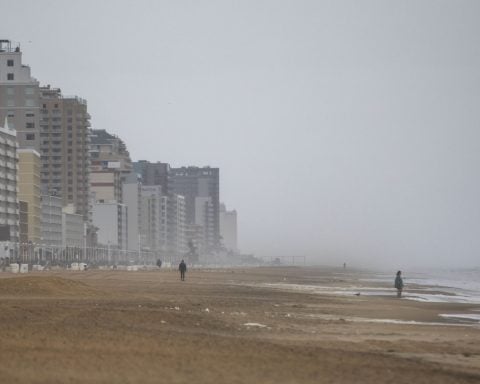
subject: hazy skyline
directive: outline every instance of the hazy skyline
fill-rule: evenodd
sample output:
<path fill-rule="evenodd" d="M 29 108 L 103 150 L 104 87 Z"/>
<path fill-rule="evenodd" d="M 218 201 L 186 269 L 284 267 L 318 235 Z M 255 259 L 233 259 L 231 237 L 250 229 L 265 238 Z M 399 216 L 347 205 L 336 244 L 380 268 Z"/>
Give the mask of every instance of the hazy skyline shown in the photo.
<path fill-rule="evenodd" d="M 480 236 L 480 3 L 476 1 L 118 1 L 0 1 L 2 16 L 0 38 L 21 42 L 24 62 L 41 83 L 61 88 L 64 94 L 74 94 L 87 99 L 92 128 L 113 132 L 125 141 L 133 160 L 163 161 L 175 165 L 210 165 L 220 168 L 221 200 L 238 211 L 240 249 L 262 256 L 301 254 L 325 263 L 338 262 L 361 266 L 386 265 L 398 268 L 410 265 L 479 266 Z"/>

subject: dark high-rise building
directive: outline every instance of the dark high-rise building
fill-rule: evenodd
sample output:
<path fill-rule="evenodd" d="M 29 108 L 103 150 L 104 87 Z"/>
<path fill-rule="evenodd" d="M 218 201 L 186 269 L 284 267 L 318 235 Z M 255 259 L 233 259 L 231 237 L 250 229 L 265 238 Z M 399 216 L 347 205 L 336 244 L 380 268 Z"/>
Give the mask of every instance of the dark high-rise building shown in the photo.
<path fill-rule="evenodd" d="M 186 223 L 199 225 L 203 227 L 205 242 L 205 247 L 207 252 L 213 250 L 219 246 L 220 240 L 220 230 L 219 213 L 220 209 L 219 196 L 219 168 L 203 167 L 182 167 L 180 168 L 171 168 L 168 182 L 171 192 L 185 197 L 185 203 Z"/>
<path fill-rule="evenodd" d="M 162 191 L 165 195 L 170 192 L 168 184 L 168 179 L 170 168 L 169 164 L 160 162 L 152 163 L 148 161 L 144 160 L 139 160 L 141 161 L 134 162 L 133 165 L 135 172 L 141 176 L 142 185 L 147 186 L 151 186 L 158 185 L 162 186 Z"/>

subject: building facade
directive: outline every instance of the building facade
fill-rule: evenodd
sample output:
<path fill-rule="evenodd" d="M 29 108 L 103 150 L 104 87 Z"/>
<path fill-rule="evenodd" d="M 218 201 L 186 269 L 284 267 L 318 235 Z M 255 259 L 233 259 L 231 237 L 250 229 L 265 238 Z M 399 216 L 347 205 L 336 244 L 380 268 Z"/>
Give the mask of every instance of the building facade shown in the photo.
<path fill-rule="evenodd" d="M 85 223 L 82 215 L 76 214 L 74 212 L 74 206 L 68 206 L 62 208 L 62 247 L 73 247 L 82 248 L 85 244 Z"/>
<path fill-rule="evenodd" d="M 90 190 L 94 195 L 94 199 L 101 202 L 114 201 L 122 203 L 123 196 L 122 191 L 123 183 L 132 169 L 132 165 L 129 153 L 124 142 L 116 136 L 108 133 L 104 130 L 92 130 L 90 144 L 90 155 L 91 159 L 90 174 Z"/>
<path fill-rule="evenodd" d="M 19 242 L 19 212 L 17 175 L 18 169 L 18 161 L 16 133 L 15 129 L 10 129 L 8 125 L 8 118 L 5 119 L 4 127 L 0 127 L 0 225 L 7 226 L 7 230 L 9 231 L 10 241 Z"/>
<path fill-rule="evenodd" d="M 12 44 L 10 40 L 0 40 L 0 121 L 3 122 L 8 116 L 10 128 L 16 129 L 18 142 L 20 148 L 31 148 L 39 150 L 39 123 L 40 119 L 39 112 L 39 84 L 37 80 L 31 76 L 30 67 L 22 64 L 22 53 L 19 45 Z"/>
<path fill-rule="evenodd" d="M 89 151 L 90 117 L 88 113 L 86 101 L 75 96 L 63 96 L 60 89 L 48 87 L 40 87 L 40 111 L 41 115 L 40 126 L 40 151 L 42 163 L 41 176 L 42 190 L 44 194 L 55 194 L 61 197 L 64 207 L 71 204 L 75 205 L 75 213 L 83 216 L 85 221 L 89 219 L 90 202 L 89 195 L 90 186 L 89 181 L 90 159 Z"/>
<path fill-rule="evenodd" d="M 63 227 L 62 226 L 63 221 L 62 214 L 62 198 L 57 196 L 41 195 L 41 243 L 46 245 L 59 247 L 62 246 Z"/>
<path fill-rule="evenodd" d="M 167 254 L 167 222 L 168 198 L 162 194 L 162 186 L 141 186 L 141 193 L 139 239 L 139 246 L 143 249 L 149 249 L 163 256 Z"/>
<path fill-rule="evenodd" d="M 185 202 L 185 198 L 180 195 L 173 194 L 167 197 L 167 253 L 178 258 L 180 258 L 188 252 L 186 234 L 186 221 Z"/>
<path fill-rule="evenodd" d="M 20 200 L 19 203 L 19 243 L 24 244 L 28 243 L 29 239 L 28 216 L 28 203 Z"/>
<path fill-rule="evenodd" d="M 17 151 L 19 160 L 18 165 L 18 185 L 19 191 L 18 198 L 28 204 L 28 212 L 27 216 L 28 220 L 28 236 L 27 241 L 34 243 L 39 243 L 41 238 L 41 200 L 40 177 L 40 155 L 35 149 L 20 149 Z"/>

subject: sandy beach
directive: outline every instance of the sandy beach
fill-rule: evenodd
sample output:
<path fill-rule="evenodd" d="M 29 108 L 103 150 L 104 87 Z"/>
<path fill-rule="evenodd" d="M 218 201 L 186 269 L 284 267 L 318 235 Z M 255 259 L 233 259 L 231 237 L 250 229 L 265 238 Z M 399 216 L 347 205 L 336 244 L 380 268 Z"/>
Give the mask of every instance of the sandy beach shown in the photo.
<path fill-rule="evenodd" d="M 480 311 L 480 305 L 452 303 L 424 303 L 395 298 L 394 290 L 390 296 L 340 295 L 313 293 L 297 287 L 313 285 L 324 287 L 350 286 L 365 277 L 365 273 L 322 268 L 191 269 L 182 283 L 176 271 L 128 271 L 41 272 L 22 277 L 0 272 L 0 375 L 2 383 L 350 383 L 480 383 L 480 326 L 476 323 L 461 323 L 438 315 Z"/>

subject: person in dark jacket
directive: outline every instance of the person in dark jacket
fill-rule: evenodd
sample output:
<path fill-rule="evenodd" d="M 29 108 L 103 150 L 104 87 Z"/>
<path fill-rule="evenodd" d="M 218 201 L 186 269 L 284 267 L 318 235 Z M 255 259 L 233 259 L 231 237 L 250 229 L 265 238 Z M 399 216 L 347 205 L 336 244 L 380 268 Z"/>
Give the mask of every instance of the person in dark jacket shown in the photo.
<path fill-rule="evenodd" d="M 186 280 L 185 279 L 185 272 L 187 271 L 187 267 L 185 262 L 182 260 L 179 265 L 180 276 L 182 281 Z"/>
<path fill-rule="evenodd" d="M 396 275 L 395 282 L 395 287 L 397 290 L 397 297 L 401 298 L 403 287 L 404 287 L 403 280 L 401 276 L 401 271 L 398 271 Z"/>

